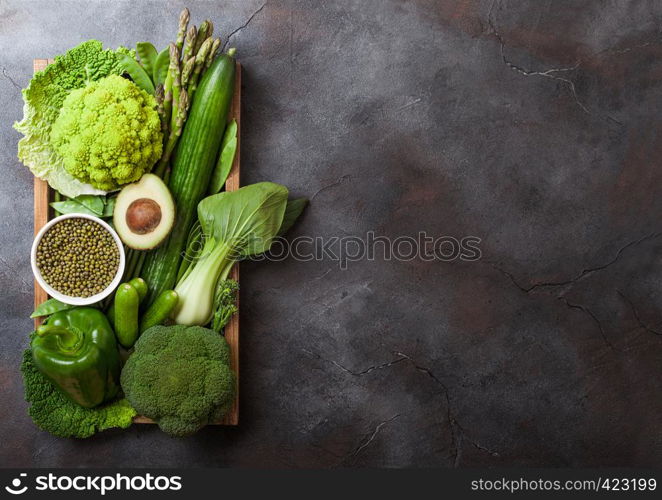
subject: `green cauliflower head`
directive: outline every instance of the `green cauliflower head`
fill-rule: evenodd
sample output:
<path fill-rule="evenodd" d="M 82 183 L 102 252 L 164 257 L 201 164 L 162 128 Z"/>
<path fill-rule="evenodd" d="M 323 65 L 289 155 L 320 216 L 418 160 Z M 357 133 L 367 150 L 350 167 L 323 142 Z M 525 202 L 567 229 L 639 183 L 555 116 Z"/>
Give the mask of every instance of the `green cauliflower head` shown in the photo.
<path fill-rule="evenodd" d="M 51 131 L 50 140 L 56 152 L 63 162 L 65 168 L 74 178 L 105 191 L 114 190 L 125 184 L 137 181 L 144 173 L 149 172 L 162 153 L 162 137 L 161 126 L 154 97 L 142 90 L 129 80 L 117 75 L 109 75 L 71 92 L 66 98 Z"/>
<path fill-rule="evenodd" d="M 174 325 L 153 327 L 144 332 L 135 344 L 135 349 L 125 365 L 121 375 L 121 384 L 126 397 L 137 412 L 156 421 L 162 430 L 172 436 L 180 437 L 189 435 L 226 414 L 232 405 L 235 393 L 235 376 L 230 367 L 230 353 L 228 344 L 223 337 L 211 330 L 197 326 Z"/>

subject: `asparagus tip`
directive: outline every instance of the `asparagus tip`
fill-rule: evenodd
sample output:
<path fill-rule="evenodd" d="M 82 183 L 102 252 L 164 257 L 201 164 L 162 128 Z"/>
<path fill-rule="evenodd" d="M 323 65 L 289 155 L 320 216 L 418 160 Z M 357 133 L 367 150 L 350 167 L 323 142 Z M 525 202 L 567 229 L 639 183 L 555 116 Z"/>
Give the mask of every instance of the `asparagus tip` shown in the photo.
<path fill-rule="evenodd" d="M 180 110 L 186 110 L 188 107 L 188 94 L 187 90 L 182 88 L 180 92 L 179 100 L 179 104 Z"/>

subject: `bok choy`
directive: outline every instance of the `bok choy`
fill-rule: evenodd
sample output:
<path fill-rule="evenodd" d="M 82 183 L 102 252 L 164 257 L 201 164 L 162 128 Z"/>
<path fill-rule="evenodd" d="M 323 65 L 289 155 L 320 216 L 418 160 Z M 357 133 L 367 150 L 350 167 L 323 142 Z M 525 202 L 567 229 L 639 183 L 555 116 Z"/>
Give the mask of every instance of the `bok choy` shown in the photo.
<path fill-rule="evenodd" d="M 282 225 L 288 200 L 288 190 L 283 185 L 267 182 L 263 182 L 246 186 L 232 192 L 224 192 L 204 198 L 198 205 L 198 217 L 204 236 L 204 244 L 198 258 L 186 270 L 175 289 L 180 297 L 173 318 L 176 323 L 188 325 L 207 325 L 213 317 L 214 296 L 217 284 L 227 278 L 233 265 L 237 260 L 266 252 L 271 246 L 273 239 L 277 236 Z"/>

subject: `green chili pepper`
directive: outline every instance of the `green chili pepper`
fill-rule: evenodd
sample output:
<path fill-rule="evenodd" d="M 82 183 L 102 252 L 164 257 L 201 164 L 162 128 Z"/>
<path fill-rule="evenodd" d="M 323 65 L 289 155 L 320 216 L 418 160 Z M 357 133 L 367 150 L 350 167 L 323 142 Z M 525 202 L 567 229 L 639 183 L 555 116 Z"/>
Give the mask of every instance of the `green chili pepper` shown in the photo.
<path fill-rule="evenodd" d="M 62 311 L 51 315 L 45 324 L 38 328 L 33 336 L 31 343 L 32 354 L 36 366 L 64 394 L 77 404 L 89 408 L 96 406 L 117 396 L 119 389 L 119 379 L 121 367 L 120 359 L 114 333 L 105 316 L 100 310 L 89 307 L 80 307 L 66 311 Z"/>

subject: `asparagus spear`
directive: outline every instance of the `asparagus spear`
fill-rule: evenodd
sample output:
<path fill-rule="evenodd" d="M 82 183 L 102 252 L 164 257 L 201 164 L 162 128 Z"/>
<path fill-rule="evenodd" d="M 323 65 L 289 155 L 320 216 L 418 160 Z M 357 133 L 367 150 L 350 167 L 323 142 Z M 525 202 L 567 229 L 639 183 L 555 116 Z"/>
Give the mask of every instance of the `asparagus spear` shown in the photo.
<path fill-rule="evenodd" d="M 170 59 L 169 74 L 171 74 L 172 80 L 172 111 L 170 121 L 170 130 L 174 129 L 177 115 L 177 111 L 179 107 L 179 103 L 181 87 L 181 70 L 179 58 L 180 55 L 179 50 L 175 44 L 170 44 Z"/>
<path fill-rule="evenodd" d="M 196 27 L 192 26 L 187 32 L 184 46 L 182 53 L 182 61 L 186 61 L 195 54 L 194 49 L 196 42 L 198 33 Z"/>
<path fill-rule="evenodd" d="M 217 51 L 221 44 L 221 38 L 217 38 L 213 40 L 210 50 L 205 62 L 205 65 L 204 69 L 207 70 L 211 65 L 216 56 Z"/>
<path fill-rule="evenodd" d="M 160 177 L 163 177 L 166 171 L 169 160 L 176 146 L 186 120 L 189 101 L 188 93 L 185 89 L 181 89 L 179 96 L 178 106 L 177 110 L 173 110 L 173 116 L 175 119 L 171 128 L 169 136 L 161 158 L 157 167 L 154 173 Z"/>
<path fill-rule="evenodd" d="M 185 62 L 182 70 L 181 77 L 181 87 L 186 88 L 194 67 L 196 57 L 192 56 Z"/>
<path fill-rule="evenodd" d="M 161 123 L 161 128 L 164 135 L 167 133 L 167 129 L 168 127 L 165 116 L 164 101 L 165 99 L 164 88 L 163 84 L 158 84 L 155 90 L 155 95 L 154 95 L 157 105 L 157 110 Z"/>
<path fill-rule="evenodd" d="M 131 277 L 130 278 L 132 279 L 140 276 L 146 255 L 149 252 L 145 251 L 141 251 L 140 250 L 138 259 Z"/>
<path fill-rule="evenodd" d="M 204 20 L 200 25 L 198 30 L 198 34 L 194 48 L 194 53 L 198 53 L 202 45 L 210 35 L 213 30 L 213 26 L 209 20 Z"/>
<path fill-rule="evenodd" d="M 176 42 L 175 44 L 179 51 L 181 51 L 183 46 L 185 36 L 187 32 L 187 28 L 190 18 L 190 13 L 188 9 L 184 8 L 180 14 L 179 21 L 179 27 Z"/>
<path fill-rule="evenodd" d="M 192 101 L 197 85 L 199 79 L 205 64 L 205 61 L 212 45 L 213 40 L 209 38 L 204 41 L 196 55 L 194 69 L 189 79 L 187 88 L 188 92 L 189 101 Z"/>
<path fill-rule="evenodd" d="M 174 130 L 176 138 L 179 138 L 182 132 L 185 121 L 186 121 L 189 102 L 188 92 L 182 88 L 180 95 L 178 111 L 176 116 L 176 120 L 175 122 L 176 126 Z"/>
<path fill-rule="evenodd" d="M 170 58 L 170 63 L 164 83 L 164 117 L 167 128 L 172 120 L 171 119 L 173 104 L 173 49 L 176 50 L 176 46 L 172 42 L 169 46 Z M 164 141 L 168 134 L 168 130 L 164 130 Z M 177 66 L 179 65 L 179 60 L 175 61 Z"/>

